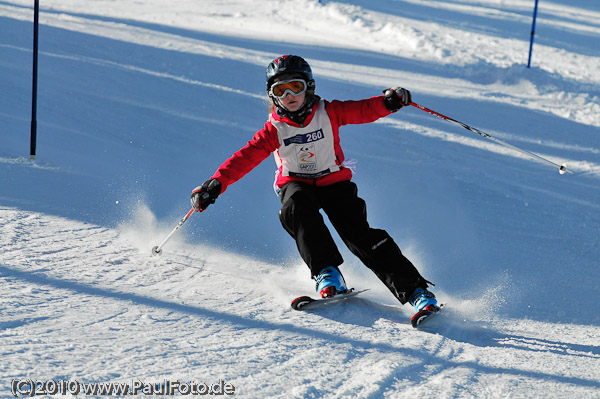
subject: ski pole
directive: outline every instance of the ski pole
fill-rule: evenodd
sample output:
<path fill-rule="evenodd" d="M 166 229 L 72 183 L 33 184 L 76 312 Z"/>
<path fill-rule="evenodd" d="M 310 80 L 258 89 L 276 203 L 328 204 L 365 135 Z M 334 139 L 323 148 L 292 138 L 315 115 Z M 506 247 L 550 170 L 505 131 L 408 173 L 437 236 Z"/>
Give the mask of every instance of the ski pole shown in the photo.
<path fill-rule="evenodd" d="M 156 256 L 162 254 L 162 248 L 176 231 L 186 222 L 193 212 L 195 208 L 192 208 L 179 222 L 175 227 L 167 236 L 162 242 L 161 244 L 152 248 L 152 254 Z"/>
<path fill-rule="evenodd" d="M 410 105 L 442 119 L 448 122 L 456 124 L 470 131 L 506 147 L 553 166 L 558 168 L 561 175 L 567 173 L 574 173 L 567 169 L 567 165 L 564 163 L 559 165 L 551 161 L 536 154 L 519 148 L 494 137 L 480 130 L 451 118 L 411 101 Z"/>

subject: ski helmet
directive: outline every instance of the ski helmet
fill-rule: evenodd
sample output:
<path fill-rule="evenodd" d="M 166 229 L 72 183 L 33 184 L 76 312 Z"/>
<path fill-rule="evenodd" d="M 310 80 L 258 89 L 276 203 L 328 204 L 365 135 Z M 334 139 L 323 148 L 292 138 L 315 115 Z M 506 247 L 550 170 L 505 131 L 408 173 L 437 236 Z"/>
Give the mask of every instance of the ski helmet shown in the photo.
<path fill-rule="evenodd" d="M 267 68 L 266 73 L 267 93 L 276 79 L 277 78 L 284 75 L 300 75 L 307 82 L 307 92 L 310 94 L 314 94 L 315 84 L 310 65 L 301 57 L 294 55 L 284 55 L 277 58 L 270 63 Z"/>

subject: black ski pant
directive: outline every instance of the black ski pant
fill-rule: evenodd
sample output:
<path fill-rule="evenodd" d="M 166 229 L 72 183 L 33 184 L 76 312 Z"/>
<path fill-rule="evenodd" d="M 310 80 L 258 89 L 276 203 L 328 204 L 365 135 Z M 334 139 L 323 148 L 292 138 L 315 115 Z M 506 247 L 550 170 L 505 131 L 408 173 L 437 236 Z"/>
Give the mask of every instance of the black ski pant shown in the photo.
<path fill-rule="evenodd" d="M 318 187 L 307 183 L 295 182 L 288 183 L 280 191 L 282 206 L 279 215 L 283 227 L 295 240 L 301 256 L 310 269 L 313 277 L 326 267 L 333 266 L 337 267 L 343 263 L 343 259 L 325 223 L 320 210 L 322 209 L 350 251 L 360 259 L 388 288 L 403 305 L 417 287 L 427 288 L 428 281 L 423 278 L 412 263 L 405 257 L 390 235 L 384 230 L 371 228 L 368 223 L 365 201 L 359 197 L 356 184 L 347 180 L 331 185 Z"/>

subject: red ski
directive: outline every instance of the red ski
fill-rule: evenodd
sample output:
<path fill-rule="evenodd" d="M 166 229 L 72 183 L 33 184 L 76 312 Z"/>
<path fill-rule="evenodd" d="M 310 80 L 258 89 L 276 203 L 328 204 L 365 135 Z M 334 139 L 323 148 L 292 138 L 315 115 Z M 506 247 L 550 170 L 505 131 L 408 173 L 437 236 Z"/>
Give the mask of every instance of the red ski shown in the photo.
<path fill-rule="evenodd" d="M 322 298 L 314 298 L 307 296 L 302 296 L 295 299 L 291 302 L 292 309 L 297 310 L 308 310 L 317 308 L 326 305 L 334 304 L 352 297 L 362 293 L 370 289 L 357 290 L 351 288 L 346 291 L 348 292 L 338 294 L 332 297 Z"/>

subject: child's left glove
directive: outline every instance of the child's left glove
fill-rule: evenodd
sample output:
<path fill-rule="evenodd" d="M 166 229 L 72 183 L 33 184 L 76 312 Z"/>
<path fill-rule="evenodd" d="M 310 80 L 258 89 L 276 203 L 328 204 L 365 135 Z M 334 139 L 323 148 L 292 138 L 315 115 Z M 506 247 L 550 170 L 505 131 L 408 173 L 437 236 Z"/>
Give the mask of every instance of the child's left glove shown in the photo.
<path fill-rule="evenodd" d="M 404 106 L 410 105 L 412 101 L 410 92 L 406 89 L 398 87 L 390 88 L 391 89 L 384 90 L 385 97 L 384 98 L 384 102 L 388 110 L 392 112 L 396 112 L 397 111 Z"/>
<path fill-rule="evenodd" d="M 191 197 L 191 204 L 196 212 L 201 212 L 205 210 L 209 205 L 213 204 L 220 194 L 222 188 L 221 184 L 218 180 L 213 178 L 206 181 L 200 186 L 196 187 L 192 192 Z"/>

